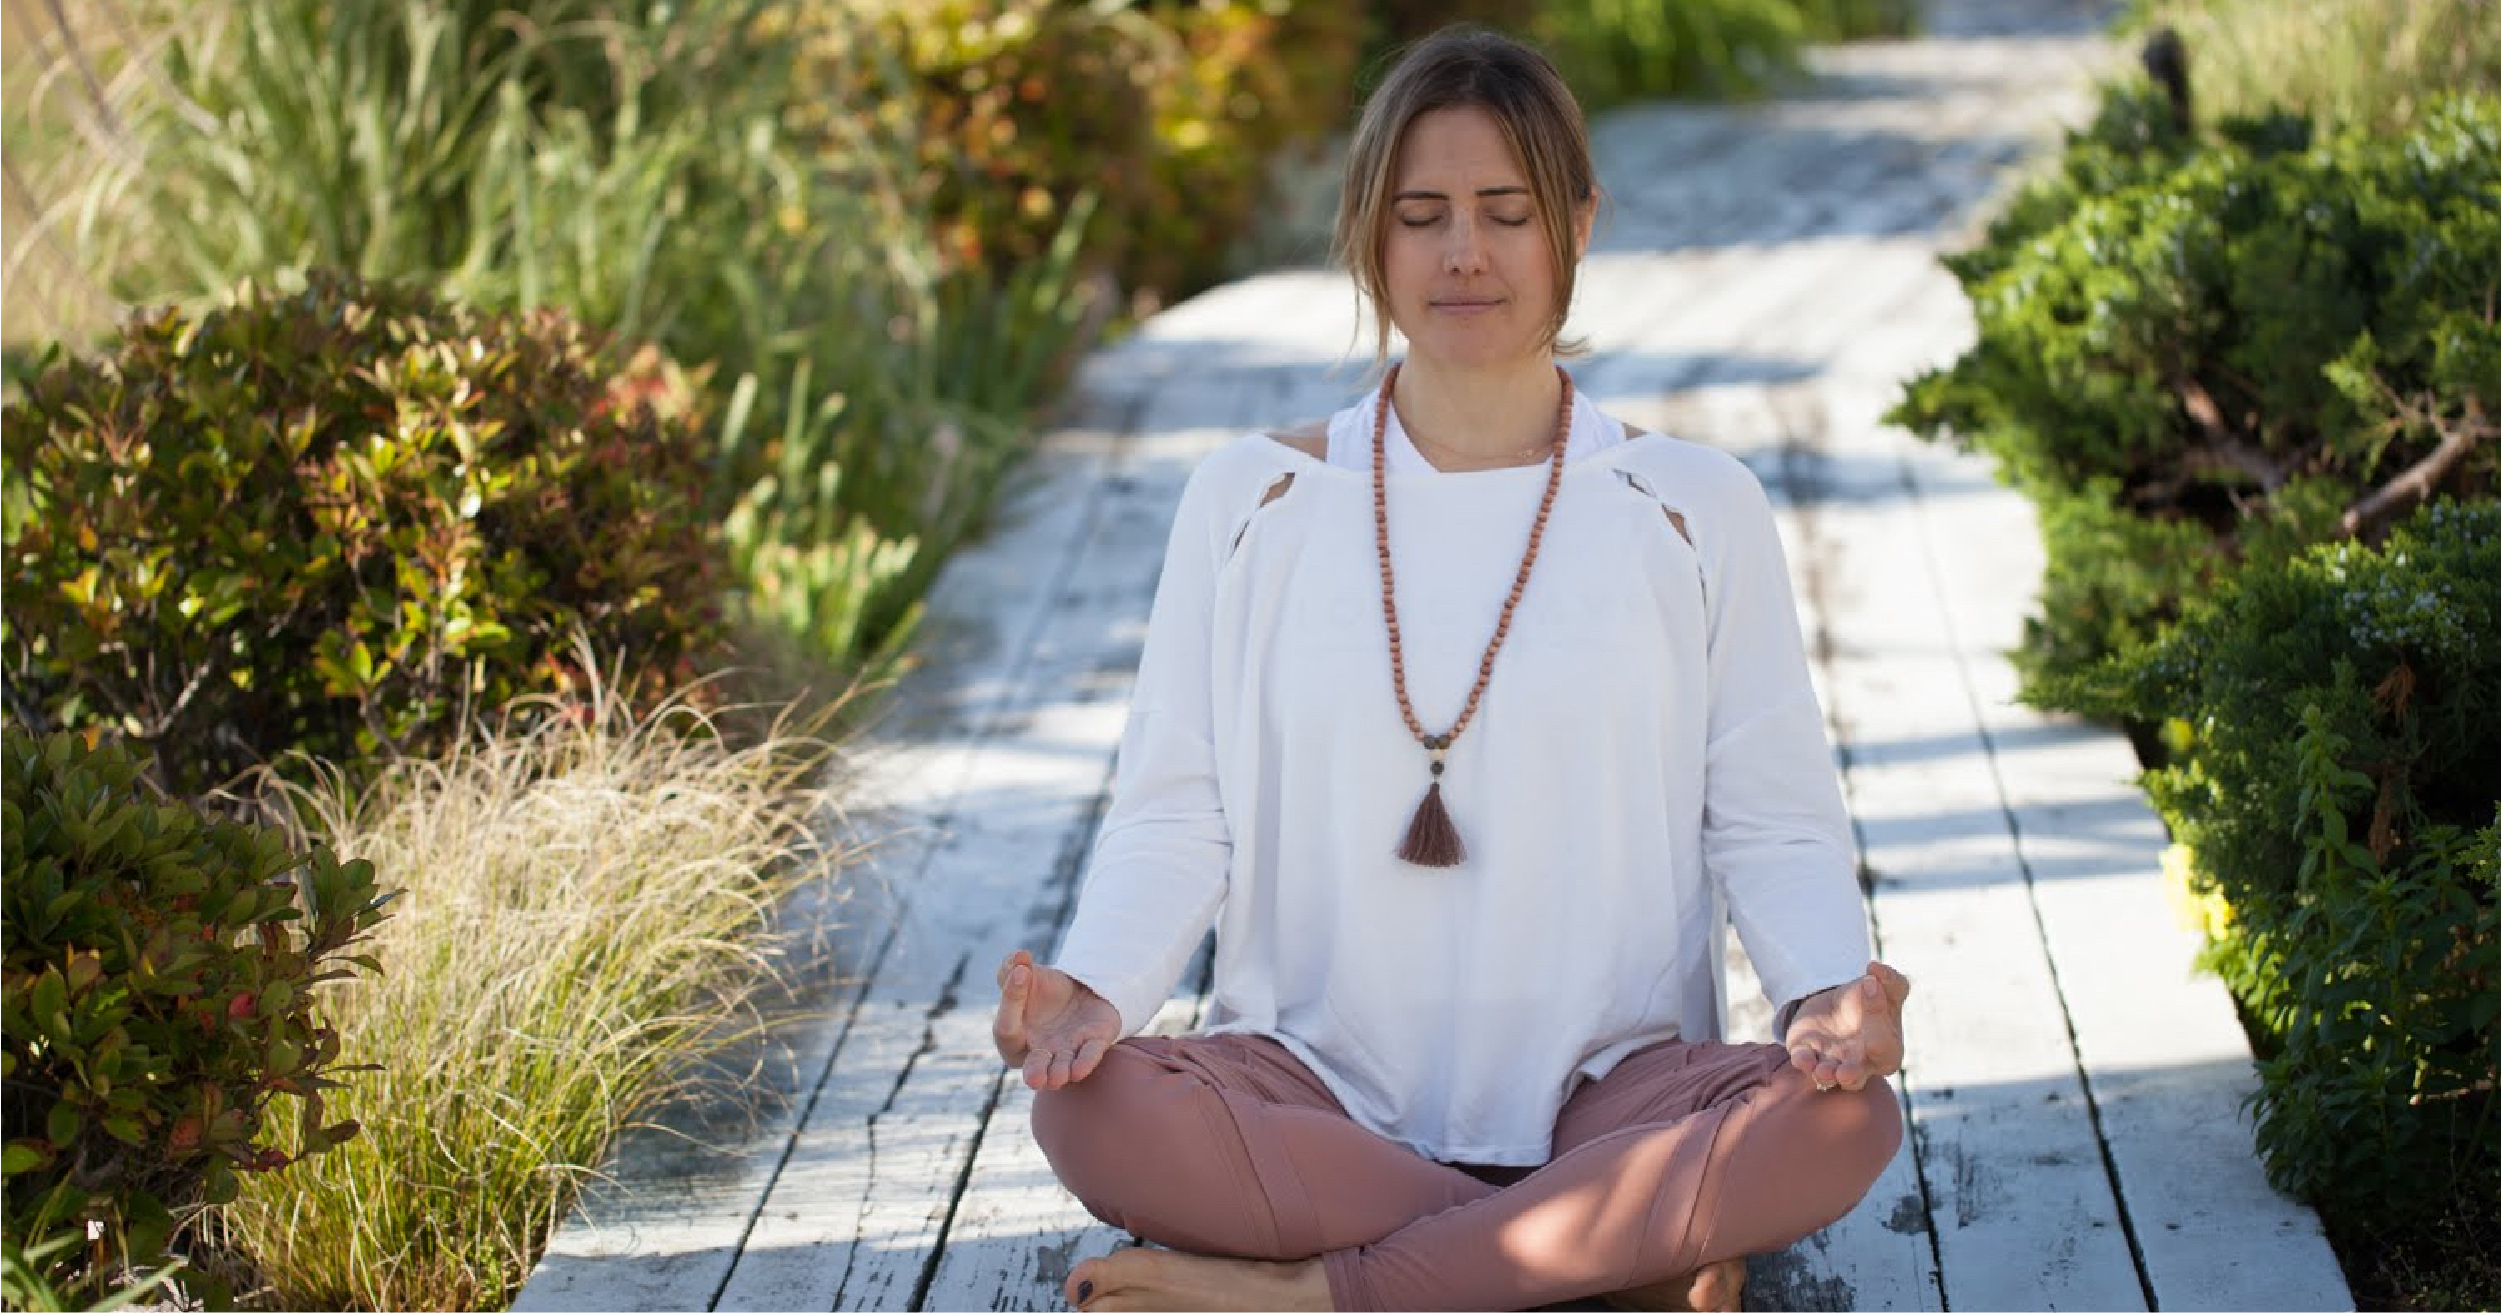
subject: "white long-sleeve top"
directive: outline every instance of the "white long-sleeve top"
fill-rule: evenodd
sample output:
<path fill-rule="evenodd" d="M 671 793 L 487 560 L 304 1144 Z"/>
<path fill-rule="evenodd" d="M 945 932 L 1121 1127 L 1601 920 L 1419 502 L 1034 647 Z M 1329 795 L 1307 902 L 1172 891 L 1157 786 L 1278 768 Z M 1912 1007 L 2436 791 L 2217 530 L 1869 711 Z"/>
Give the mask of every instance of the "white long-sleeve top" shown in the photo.
<path fill-rule="evenodd" d="M 1306 1063 L 1364 1127 L 1440 1161 L 1531 1166 L 1548 1160 L 1555 1117 L 1573 1086 L 1650 1043 L 1718 1035 L 1716 931 L 1722 897 L 1770 998 L 1778 1006 L 1860 975 L 1871 955 L 1848 825 L 1768 502 L 1753 473 L 1727 454 L 1657 433 L 1635 434 L 1579 399 L 1563 474 L 1539 555 L 1475 718 L 1448 753 L 1442 793 L 1468 854 L 1456 868 L 1418 868 L 1393 855 L 1432 776 L 1393 694 L 1374 533 L 1369 398 L 1333 416 L 1326 462 L 1255 432 L 1206 457 L 1187 482 L 1167 548 L 1106 814 L 1057 965 L 1113 1003 L 1129 1036 L 1153 1017 L 1212 918 L 1218 935 L 1207 1031 L 1270 1035 Z M 1516 571 L 1549 472 L 1545 464 L 1444 474 L 1418 456 L 1392 414 L 1387 505 L 1408 691 L 1428 734 L 1446 731 L 1460 711 Z"/>

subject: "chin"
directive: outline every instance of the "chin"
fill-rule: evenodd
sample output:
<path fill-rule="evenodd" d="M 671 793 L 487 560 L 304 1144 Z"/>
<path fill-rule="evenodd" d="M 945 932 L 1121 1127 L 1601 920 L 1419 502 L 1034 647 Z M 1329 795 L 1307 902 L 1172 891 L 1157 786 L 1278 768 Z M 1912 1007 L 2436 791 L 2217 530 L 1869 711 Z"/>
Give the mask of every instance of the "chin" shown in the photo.
<path fill-rule="evenodd" d="M 1408 322 L 1392 321 L 1406 341 L 1407 355 L 1457 367 L 1479 369 L 1543 357 L 1539 335 L 1532 327 L 1518 323 L 1513 315 L 1500 317 L 1514 322 L 1442 322 L 1428 309 L 1419 318 Z M 1421 331 L 1410 331 L 1411 325 Z"/>
<path fill-rule="evenodd" d="M 1514 340 L 1496 341 L 1428 339 L 1409 338 L 1407 354 L 1410 358 L 1427 358 L 1438 364 L 1470 369 L 1480 369 L 1509 365 L 1540 358 L 1542 354 L 1533 343 Z"/>

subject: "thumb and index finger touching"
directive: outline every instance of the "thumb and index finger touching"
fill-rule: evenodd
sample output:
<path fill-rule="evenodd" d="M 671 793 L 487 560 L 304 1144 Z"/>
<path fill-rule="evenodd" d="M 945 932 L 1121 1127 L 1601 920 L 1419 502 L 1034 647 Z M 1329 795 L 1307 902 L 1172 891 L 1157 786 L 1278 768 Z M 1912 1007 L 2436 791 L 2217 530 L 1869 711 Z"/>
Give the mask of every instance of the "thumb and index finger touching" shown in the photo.
<path fill-rule="evenodd" d="M 1027 1083 L 1035 1089 L 1055 1089 L 1090 1076 L 1119 1037 L 1118 1015 L 1082 984 L 1036 962 L 1029 951 L 1019 949 L 1004 959 L 997 973 L 1001 995 L 993 1036 L 1000 1055 L 1010 1067 L 1022 1067 Z M 1036 1017 L 1033 1013 L 1038 990 L 1051 1015 Z"/>
<path fill-rule="evenodd" d="M 1910 991 L 1910 979 L 1882 961 L 1871 961 L 1864 975 L 1830 994 L 1834 1003 L 1801 1016 L 1787 1043 L 1794 1066 L 1814 1079 L 1820 1089 L 1841 1086 L 1857 1090 L 1871 1076 L 1889 1074 L 1898 1068 L 1902 1006 Z"/>
<path fill-rule="evenodd" d="M 994 1041 L 1003 1059 L 1012 1064 L 1022 1064 L 1028 1048 L 1026 1010 L 1033 991 L 1035 964 L 1032 955 L 1028 950 L 1019 949 L 1010 954 L 1002 963 L 997 972 L 1000 1000 L 993 1027 Z"/>
<path fill-rule="evenodd" d="M 1911 981 L 1900 971 L 1880 961 L 1870 961 L 1868 976 L 1874 979 L 1881 988 L 1887 1001 L 1896 1009 L 1906 1000 L 1911 990 Z"/>

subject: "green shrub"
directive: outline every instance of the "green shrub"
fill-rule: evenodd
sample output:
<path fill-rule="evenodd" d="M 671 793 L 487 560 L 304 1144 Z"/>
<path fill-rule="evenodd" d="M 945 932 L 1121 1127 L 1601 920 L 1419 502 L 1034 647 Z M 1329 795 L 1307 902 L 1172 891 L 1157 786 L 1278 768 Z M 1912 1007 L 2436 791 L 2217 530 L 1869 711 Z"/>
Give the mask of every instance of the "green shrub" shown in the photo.
<path fill-rule="evenodd" d="M 1843 40 L 1905 36 L 1917 29 L 1916 6 L 1909 0 L 1791 0 L 1798 7 L 1807 37 L 1817 40 Z"/>
<path fill-rule="evenodd" d="M 1160 0 L 1147 10 L 1172 36 L 1172 71 L 1153 82 L 1156 150 L 1150 175 L 1153 190 L 1139 228 L 1135 251 L 1123 262 L 1135 284 L 1151 291 L 1157 304 L 1195 293 L 1222 279 L 1226 253 L 1249 229 L 1271 221 L 1273 199 L 1266 191 L 1269 163 L 1295 144 L 1312 142 L 1349 121 L 1366 29 L 1360 7 L 1326 0 L 1208 3 Z"/>
<path fill-rule="evenodd" d="M 1758 94 L 1778 78 L 1796 70 L 1798 49 L 1808 34 L 1798 9 L 1782 0 L 1698 0 L 1692 3 L 1661 4 L 1651 0 L 1582 0 L 1570 5 L 1538 5 L 1524 32 L 1547 50 L 1584 105 L 1592 112 L 1642 98 L 1672 95 L 1725 97 Z"/>
<path fill-rule="evenodd" d="M 934 217 L 944 258 L 960 267 L 1014 268 L 1049 251 L 1075 206 L 1092 202 L 1082 241 L 1085 269 L 1106 271 L 1142 308 L 1181 298 L 1216 281 L 1232 240 L 1254 221 L 1265 164 L 1284 144 L 1334 128 L 1349 105 L 1365 25 L 1360 7 L 1315 0 L 1070 5 L 1048 0 L 946 0 L 942 3 L 819 4 L 813 8 L 851 16 L 818 24 L 830 37 L 810 48 L 840 69 L 861 62 L 863 44 L 901 65 L 910 101 L 924 107 L 915 198 Z"/>
<path fill-rule="evenodd" d="M 191 792 L 295 748 L 340 761 L 427 748 L 457 732 L 461 716 L 564 685 L 576 633 L 647 663 L 655 681 L 681 681 L 719 642 L 720 548 L 699 516 L 704 470 L 694 433 L 624 399 L 651 380 L 623 374 L 581 326 L 552 312 L 511 319 L 446 304 L 412 288 L 317 274 L 301 293 L 245 288 L 237 305 L 194 317 L 170 310 L 134 321 L 107 356 L 53 359 L 7 408 L 5 549 L 10 606 L 0 636 L 14 700 L 58 726 L 129 736 L 151 746 L 170 785 Z"/>
<path fill-rule="evenodd" d="M 275 830 L 204 819 L 189 808 L 148 798 L 138 761 L 123 748 L 88 749 L 67 733 L 39 740 L 13 726 L 0 731 L 6 778 L 0 976 L 5 982 L 4 1017 L 6 1238 L 32 1281 L 101 1297 L 129 1268 L 157 1263 L 175 1229 L 200 1209 L 236 1198 L 239 1172 L 268 1172 L 351 1139 L 357 1125 L 324 1119 L 324 1091 L 338 1086 L 340 1038 L 316 1009 L 315 985 L 379 968 L 349 951 L 383 919 L 370 863 L 336 861 L 326 848 L 295 852 Z M 297 1100 L 300 1123 L 285 1150 L 264 1140 L 264 1120 L 280 1094 Z M 84 1244 L 87 1222 L 102 1224 L 97 1245 Z"/>
<path fill-rule="evenodd" d="M 2424 495 L 2476 496 L 2501 476 L 2501 445 L 2482 437 L 2501 405 L 2501 101 L 2451 101 L 2402 139 L 2345 136 L 2311 149 L 2305 124 L 2285 117 L 2234 124 L 2230 140 L 2194 145 L 2163 126 L 2157 103 L 2142 91 L 2116 95 L 2089 137 L 2072 143 L 2059 173 L 2020 197 L 1977 251 L 1948 260 L 1974 304 L 1980 338 L 1954 366 L 1916 379 L 1891 417 L 1931 437 L 1948 436 L 1996 456 L 2003 475 L 2041 504 L 2048 559 L 2041 606 L 2019 658 L 2029 688 L 2147 638 L 2190 595 L 2242 562 L 2279 559 L 2302 544 L 2352 532 L 2369 536 Z"/>
<path fill-rule="evenodd" d="M 2177 760 L 2146 777 L 2151 796 L 2194 858 L 2197 875 L 2230 905 L 2230 923 L 2209 956 L 2246 1006 L 2268 1050 L 2257 1097 L 2258 1141 L 2278 1185 L 2391 1222 L 2461 1206 L 2460 1193 L 2501 1181 L 2501 1099 L 2492 1082 L 2501 1065 L 2501 581 L 2501 504 L 2438 502 L 2398 527 L 2381 550 L 2350 542 L 2321 546 L 2231 575 L 2158 640 L 2055 686 L 2061 702 L 2104 715 L 2170 714 Z"/>
<path fill-rule="evenodd" d="M 818 48 L 860 21 L 846 9 L 734 0 L 651 6 L 606 0 L 272 0 L 196 13 L 144 4 L 121 76 L 58 76 L 10 123 L 12 147 L 54 232 L 101 282 L 127 301 L 207 304 L 235 282 L 330 266 L 423 283 L 464 304 L 506 312 L 553 304 L 627 343 L 651 342 L 712 381 L 687 413 L 712 444 L 704 507 L 716 517 L 745 502 L 760 538 L 742 553 L 744 596 L 833 646 L 815 654 L 839 669 L 903 645 L 917 593 L 988 500 L 980 480 L 1014 454 L 1021 426 L 1095 328 L 1073 262 L 1038 261 L 1011 274 L 946 261 L 912 188 L 922 116 L 872 51 L 826 58 Z M 873 573 L 856 577 L 821 544 L 865 539 Z M 966 439 L 953 453 L 927 440 L 944 428 Z M 1013 347 L 962 370 L 968 352 Z M 796 465 L 807 478 L 758 481 Z"/>
<path fill-rule="evenodd" d="M 1632 0 L 1569 0 L 1563 3 L 1531 3 L 1527 0 L 1468 0 L 1440 4 L 1410 0 L 1372 0 L 1377 42 L 1375 56 L 1454 21 L 1475 22 L 1526 37 L 1546 49 L 1585 107 L 1594 112 L 1633 100 L 1662 97 L 1741 97 L 1759 94 L 1799 68 L 1799 48 L 1804 42 L 1905 35 L 1915 24 L 1908 0 L 1690 0 L 1669 4 Z"/>

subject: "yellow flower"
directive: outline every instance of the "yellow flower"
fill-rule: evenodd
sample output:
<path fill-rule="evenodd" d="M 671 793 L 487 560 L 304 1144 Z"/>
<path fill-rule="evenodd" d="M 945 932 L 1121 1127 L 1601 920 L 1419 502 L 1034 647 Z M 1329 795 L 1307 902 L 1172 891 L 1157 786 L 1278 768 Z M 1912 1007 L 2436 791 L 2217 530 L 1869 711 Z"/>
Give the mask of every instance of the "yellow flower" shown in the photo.
<path fill-rule="evenodd" d="M 2175 843 L 2168 846 L 2161 855 L 2163 891 L 2181 928 L 2197 931 L 2209 939 L 2220 938 L 2232 923 L 2231 908 L 2219 891 L 2198 888 L 2193 851 L 2185 844 Z"/>

